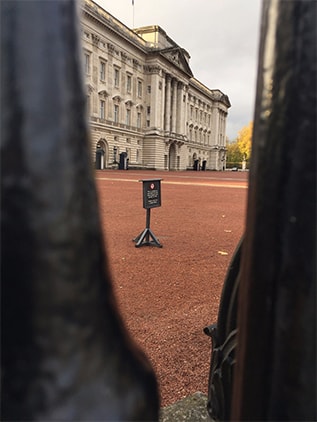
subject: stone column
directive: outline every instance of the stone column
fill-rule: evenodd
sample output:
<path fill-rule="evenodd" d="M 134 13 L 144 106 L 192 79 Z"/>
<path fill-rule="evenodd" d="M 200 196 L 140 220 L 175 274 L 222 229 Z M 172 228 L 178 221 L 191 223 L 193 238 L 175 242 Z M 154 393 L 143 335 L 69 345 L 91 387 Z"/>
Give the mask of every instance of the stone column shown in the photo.
<path fill-rule="evenodd" d="M 165 108 L 165 116 L 164 127 L 165 131 L 170 132 L 170 126 L 171 106 L 171 77 L 170 75 L 166 75 L 166 85 Z"/>
<path fill-rule="evenodd" d="M 177 110 L 177 80 L 175 79 L 173 79 L 172 84 L 173 93 L 172 98 L 172 126 L 171 131 L 175 133 L 176 132 L 176 128 Z"/>
<path fill-rule="evenodd" d="M 161 112 L 160 118 L 161 130 L 164 131 L 165 129 L 165 112 L 166 92 L 166 81 L 165 74 L 163 71 L 160 75 L 159 84 L 161 84 L 161 91 L 162 89 L 161 96 L 161 101 L 160 114 Z"/>
<path fill-rule="evenodd" d="M 218 143 L 221 148 L 222 142 L 223 125 L 223 114 L 222 110 L 219 110 L 219 134 L 218 139 L 219 139 Z"/>
<path fill-rule="evenodd" d="M 183 123 L 182 125 L 184 113 L 183 100 L 183 84 L 184 83 L 180 82 L 177 85 L 177 104 L 176 123 L 176 132 L 179 134 L 183 134 Z"/>
<path fill-rule="evenodd" d="M 188 94 L 188 87 L 185 85 L 184 84 L 183 93 L 185 100 L 183 103 L 183 113 L 181 130 L 184 135 L 187 135 L 187 124 L 189 113 Z"/>
<path fill-rule="evenodd" d="M 220 119 L 219 126 L 219 146 L 222 146 L 223 144 L 222 140 L 223 132 L 223 111 L 221 110 L 219 110 L 219 121 Z"/>
<path fill-rule="evenodd" d="M 219 111 L 217 107 L 213 107 L 212 113 L 213 127 L 213 134 L 212 145 L 218 145 L 219 133 Z"/>
<path fill-rule="evenodd" d="M 162 106 L 161 99 L 162 92 L 159 89 L 159 83 L 160 77 L 156 68 L 151 74 L 151 100 L 150 104 L 151 108 L 151 115 L 152 120 L 151 125 L 152 126 L 156 128 L 162 128 L 161 111 Z"/>

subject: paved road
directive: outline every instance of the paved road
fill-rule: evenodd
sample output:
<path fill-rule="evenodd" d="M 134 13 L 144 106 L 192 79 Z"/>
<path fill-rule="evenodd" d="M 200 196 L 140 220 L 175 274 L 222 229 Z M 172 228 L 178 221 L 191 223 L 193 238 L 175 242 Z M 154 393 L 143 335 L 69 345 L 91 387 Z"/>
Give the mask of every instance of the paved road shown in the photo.
<path fill-rule="evenodd" d="M 144 179 L 162 179 L 162 184 L 185 184 L 220 187 L 247 188 L 248 176 L 249 172 L 196 172 L 192 171 L 182 172 L 170 172 L 126 170 L 96 170 L 96 179 L 105 180 L 138 182 Z"/>

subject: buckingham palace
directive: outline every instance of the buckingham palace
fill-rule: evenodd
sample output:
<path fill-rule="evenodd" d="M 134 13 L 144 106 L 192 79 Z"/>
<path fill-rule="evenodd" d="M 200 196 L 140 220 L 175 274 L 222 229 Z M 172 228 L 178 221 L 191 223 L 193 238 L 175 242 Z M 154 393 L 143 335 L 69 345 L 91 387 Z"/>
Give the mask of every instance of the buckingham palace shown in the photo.
<path fill-rule="evenodd" d="M 176 44 L 161 27 L 156 25 L 130 29 L 91 0 L 85 0 L 82 5 L 81 24 L 84 65 L 84 75 L 87 92 L 87 111 L 91 129 L 91 143 L 93 160 L 97 169 L 116 168 L 126 169 L 131 168 L 166 170 L 224 170 L 226 165 L 226 120 L 230 103 L 228 96 L 218 89 L 209 89 L 194 77 L 189 64 L 190 56 L 185 49 Z"/>

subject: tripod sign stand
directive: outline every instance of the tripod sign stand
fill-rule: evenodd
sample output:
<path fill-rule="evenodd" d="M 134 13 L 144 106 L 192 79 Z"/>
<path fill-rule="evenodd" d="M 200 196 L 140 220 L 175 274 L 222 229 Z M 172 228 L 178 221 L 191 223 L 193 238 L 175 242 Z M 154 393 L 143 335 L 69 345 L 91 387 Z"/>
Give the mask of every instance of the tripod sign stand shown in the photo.
<path fill-rule="evenodd" d="M 148 246 L 153 245 L 161 248 L 162 246 L 150 228 L 150 214 L 151 208 L 157 207 L 161 206 L 161 179 L 151 179 L 149 180 L 139 180 L 143 182 L 143 208 L 145 208 L 147 212 L 146 215 L 146 228 L 133 240 L 136 242 L 135 247 L 138 247 L 146 245 Z"/>

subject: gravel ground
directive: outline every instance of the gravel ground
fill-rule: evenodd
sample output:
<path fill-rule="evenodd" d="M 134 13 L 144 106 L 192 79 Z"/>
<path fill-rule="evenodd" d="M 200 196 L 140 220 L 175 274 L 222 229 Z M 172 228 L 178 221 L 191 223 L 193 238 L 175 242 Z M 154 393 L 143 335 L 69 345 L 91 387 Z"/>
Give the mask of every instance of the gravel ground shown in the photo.
<path fill-rule="evenodd" d="M 244 229 L 248 172 L 165 172 L 104 170 L 96 172 L 102 222 L 114 287 L 120 310 L 128 328 L 150 359 L 156 372 L 160 387 L 162 406 L 167 406 L 197 392 L 207 395 L 207 390 L 211 347 L 209 338 L 203 334 L 203 327 L 216 322 L 223 281 L 232 255 Z M 146 246 L 136 248 L 133 239 L 144 230 L 146 214 L 142 204 L 142 184 L 139 179 L 163 178 L 161 185 L 162 207 L 151 209 L 151 229 L 164 247 Z"/>

